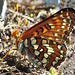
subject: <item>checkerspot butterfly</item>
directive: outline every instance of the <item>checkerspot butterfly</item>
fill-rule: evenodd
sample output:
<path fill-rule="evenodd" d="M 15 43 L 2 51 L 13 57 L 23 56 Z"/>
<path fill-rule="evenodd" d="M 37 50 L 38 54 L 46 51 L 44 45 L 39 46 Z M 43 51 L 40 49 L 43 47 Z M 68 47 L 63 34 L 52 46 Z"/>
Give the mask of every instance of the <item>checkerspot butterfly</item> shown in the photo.
<path fill-rule="evenodd" d="M 66 54 L 66 48 L 62 45 L 67 38 L 67 37 L 72 30 L 72 29 L 74 25 L 75 14 L 75 10 L 71 8 L 67 8 L 63 9 L 59 11 L 45 20 L 35 25 L 29 29 L 27 30 L 21 35 L 21 39 L 23 40 L 21 44 L 19 41 L 18 46 L 18 48 L 22 53 L 26 51 L 30 59 L 36 63 L 38 65 L 43 68 L 47 68 L 45 69 L 48 70 L 50 69 L 50 65 L 51 66 L 57 67 L 62 61 L 64 61 Z"/>
<path fill-rule="evenodd" d="M 75 10 L 71 8 L 66 8 L 64 9 L 63 9 L 51 16 L 45 20 L 35 25 L 29 29 L 27 30 L 21 35 L 21 39 L 23 40 L 21 44 L 19 41 L 18 46 L 18 48 L 22 53 L 26 51 L 30 59 L 36 63 L 38 65 L 43 68 L 47 68 L 45 69 L 48 70 L 50 69 L 50 65 L 51 66 L 57 67 L 65 58 L 66 54 L 66 48 L 62 45 L 67 38 L 67 37 L 72 30 L 72 29 L 74 25 L 75 14 Z"/>
<path fill-rule="evenodd" d="M 66 54 L 66 48 L 62 45 L 69 35 L 70 31 L 71 32 L 74 25 L 75 14 L 75 10 L 71 8 L 67 8 L 63 9 L 59 11 L 53 15 L 39 23 L 30 28 L 21 34 L 17 39 L 17 47 L 19 51 L 20 49 L 21 53 L 27 52 L 28 55 L 31 60 L 39 66 L 46 69 L 47 70 L 51 69 L 50 68 L 50 66 L 56 67 L 63 61 L 64 61 Z M 19 32 L 15 32 L 13 34 L 15 35 Z"/>

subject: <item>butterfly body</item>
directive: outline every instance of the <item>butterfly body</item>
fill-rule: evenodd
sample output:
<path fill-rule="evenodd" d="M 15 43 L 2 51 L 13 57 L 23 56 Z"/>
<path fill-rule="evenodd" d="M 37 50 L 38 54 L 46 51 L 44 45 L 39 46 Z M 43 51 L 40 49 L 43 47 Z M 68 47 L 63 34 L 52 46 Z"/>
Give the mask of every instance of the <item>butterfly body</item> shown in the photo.
<path fill-rule="evenodd" d="M 48 70 L 50 69 L 50 65 L 51 66 L 57 67 L 62 61 L 64 61 L 66 54 L 66 48 L 62 45 L 66 39 L 70 32 L 71 32 L 74 25 L 75 14 L 75 10 L 71 8 L 67 8 L 63 9 L 58 12 L 45 20 L 37 24 L 26 31 L 22 34 L 20 38 L 24 41 L 17 43 L 18 45 L 18 51 L 19 49 L 21 53 L 26 52 L 27 52 L 28 55 L 31 60 L 39 66 L 43 68 L 47 68 L 45 69 Z"/>

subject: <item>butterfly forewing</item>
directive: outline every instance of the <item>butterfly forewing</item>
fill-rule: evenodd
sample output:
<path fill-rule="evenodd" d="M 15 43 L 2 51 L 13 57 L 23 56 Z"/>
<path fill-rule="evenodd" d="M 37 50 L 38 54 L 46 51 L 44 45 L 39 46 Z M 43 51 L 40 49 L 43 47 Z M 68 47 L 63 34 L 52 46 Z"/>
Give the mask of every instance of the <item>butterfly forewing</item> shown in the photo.
<path fill-rule="evenodd" d="M 55 16 L 50 22 L 49 20 L 49 23 L 45 25 L 46 28 L 49 29 L 47 27 L 51 26 L 50 27 L 50 30 L 47 30 L 46 32 L 40 35 L 42 38 L 50 39 L 56 41 L 60 43 L 63 43 L 64 42 L 71 31 L 73 27 L 74 23 L 74 14 L 70 12 L 64 12 L 60 14 Z"/>
<path fill-rule="evenodd" d="M 64 42 L 71 31 L 74 25 L 74 23 L 75 13 L 74 15 L 75 11 L 71 8 L 67 8 L 63 9 L 58 12 L 45 20 L 37 24 L 29 29 L 25 32 L 23 34 L 22 39 L 24 39 L 30 37 L 39 37 L 48 39 L 56 41 L 60 43 L 63 43 Z"/>

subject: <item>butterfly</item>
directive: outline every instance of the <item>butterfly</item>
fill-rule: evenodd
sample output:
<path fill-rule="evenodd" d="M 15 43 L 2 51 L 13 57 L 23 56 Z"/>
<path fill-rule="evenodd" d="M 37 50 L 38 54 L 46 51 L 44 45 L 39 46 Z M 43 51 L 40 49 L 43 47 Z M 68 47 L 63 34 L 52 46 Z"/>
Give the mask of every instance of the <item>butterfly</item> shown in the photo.
<path fill-rule="evenodd" d="M 22 53 L 26 52 L 30 59 L 36 64 L 40 67 L 45 69 L 48 70 L 49 70 L 51 66 L 56 67 L 62 63 L 60 62 L 63 62 L 66 56 L 66 49 L 63 45 L 64 41 L 66 41 L 67 37 L 68 37 L 70 32 L 71 32 L 74 25 L 75 15 L 75 10 L 71 8 L 64 8 L 53 15 L 42 21 L 30 28 L 21 34 L 19 39 L 21 39 L 21 42 L 18 41 L 17 44 L 18 51 L 19 49 L 21 53 Z"/>

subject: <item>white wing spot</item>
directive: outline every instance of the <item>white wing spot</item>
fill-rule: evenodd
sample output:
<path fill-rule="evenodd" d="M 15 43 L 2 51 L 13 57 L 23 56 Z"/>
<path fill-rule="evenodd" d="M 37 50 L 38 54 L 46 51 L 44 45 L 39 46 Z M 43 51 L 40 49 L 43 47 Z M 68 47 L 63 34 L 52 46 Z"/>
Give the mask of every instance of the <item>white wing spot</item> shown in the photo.
<path fill-rule="evenodd" d="M 36 63 L 39 65 L 41 65 L 41 62 Z"/>
<path fill-rule="evenodd" d="M 31 36 L 30 40 L 34 40 L 36 38 L 32 37 Z"/>
<path fill-rule="evenodd" d="M 51 52 L 48 52 L 49 55 L 51 55 Z"/>
<path fill-rule="evenodd" d="M 63 13 L 63 11 L 60 12 Z"/>
<path fill-rule="evenodd" d="M 34 62 L 38 62 L 40 60 L 36 59 L 35 58 Z"/>
<path fill-rule="evenodd" d="M 58 28 L 57 31 L 60 31 Z"/>
<path fill-rule="evenodd" d="M 59 40 L 57 37 L 56 40 Z"/>
<path fill-rule="evenodd" d="M 47 58 L 48 58 L 48 54 L 46 53 L 44 53 L 44 57 Z"/>
<path fill-rule="evenodd" d="M 42 40 L 42 44 L 45 43 L 47 43 L 47 40 Z"/>
<path fill-rule="evenodd" d="M 69 13 L 65 14 L 68 16 L 69 16 Z"/>
<path fill-rule="evenodd" d="M 34 53 L 37 57 L 40 53 L 40 52 L 35 50 Z"/>
<path fill-rule="evenodd" d="M 63 15 L 62 14 L 59 16 L 63 18 Z"/>
<path fill-rule="evenodd" d="M 55 19 L 57 19 L 57 17 L 52 18 Z"/>
<path fill-rule="evenodd" d="M 71 27 L 67 27 L 68 31 L 70 28 Z"/>
<path fill-rule="evenodd" d="M 35 58 L 33 57 L 30 59 L 35 60 Z"/>
<path fill-rule="evenodd" d="M 44 49 L 40 49 L 40 52 L 44 51 L 42 50 Z"/>
<path fill-rule="evenodd" d="M 51 26 L 51 28 L 55 28 L 55 26 Z"/>
<path fill-rule="evenodd" d="M 31 40 L 31 44 L 34 45 L 32 44 L 36 44 L 36 39 L 35 38 Z"/>
<path fill-rule="evenodd" d="M 67 22 L 66 19 L 63 19 L 63 22 Z"/>
<path fill-rule="evenodd" d="M 49 44 L 43 44 L 43 46 L 49 46 Z"/>
<path fill-rule="evenodd" d="M 53 61 L 52 65 L 53 63 L 53 65 L 54 67 L 57 62 Z"/>
<path fill-rule="evenodd" d="M 47 64 L 47 63 L 42 65 L 45 67 Z"/>
<path fill-rule="evenodd" d="M 63 25 L 66 25 L 66 23 L 63 23 Z"/>
<path fill-rule="evenodd" d="M 25 39 L 24 43 L 25 47 L 28 47 L 28 43 L 27 45 L 28 42 L 28 39 Z"/>
<path fill-rule="evenodd" d="M 70 24 L 67 25 L 70 26 Z"/>
<path fill-rule="evenodd" d="M 63 54 L 63 50 L 61 50 L 60 53 Z"/>
<path fill-rule="evenodd" d="M 56 42 L 53 42 L 53 44 L 56 44 Z"/>
<path fill-rule="evenodd" d="M 19 43 L 18 45 L 18 49 L 21 53 L 22 47 L 22 43 Z"/>
<path fill-rule="evenodd" d="M 58 36 L 58 34 L 56 33 L 53 35 Z"/>
<path fill-rule="evenodd" d="M 61 28 L 65 28 L 65 26 L 61 26 Z"/>
<path fill-rule="evenodd" d="M 61 58 L 57 57 L 55 59 L 57 63 L 59 59 L 60 61 L 60 59 Z"/>
<path fill-rule="evenodd" d="M 47 61 L 44 57 L 42 60 L 42 63 L 46 63 Z"/>
<path fill-rule="evenodd" d="M 49 49 L 47 52 L 50 56 L 52 52 L 53 54 L 54 52 L 54 50 Z"/>
<path fill-rule="evenodd" d="M 49 25 L 54 25 L 51 23 L 49 23 Z"/>
<path fill-rule="evenodd" d="M 58 45 L 58 49 L 61 49 L 61 45 Z"/>
<path fill-rule="evenodd" d="M 47 47 L 47 49 L 53 51 L 53 48 L 51 47 Z"/>
<path fill-rule="evenodd" d="M 69 21 L 71 25 L 72 21 L 72 20 Z"/>
<path fill-rule="evenodd" d="M 49 39 L 52 39 L 52 37 L 49 37 Z"/>
<path fill-rule="evenodd" d="M 70 19 L 70 16 L 66 17 L 69 19 Z"/>
<path fill-rule="evenodd" d="M 34 47 L 34 49 L 38 49 L 39 45 L 33 45 Z"/>
<path fill-rule="evenodd" d="M 64 33 L 66 30 L 63 30 Z"/>
<path fill-rule="evenodd" d="M 63 57 L 63 55 L 60 55 L 61 60 Z"/>

